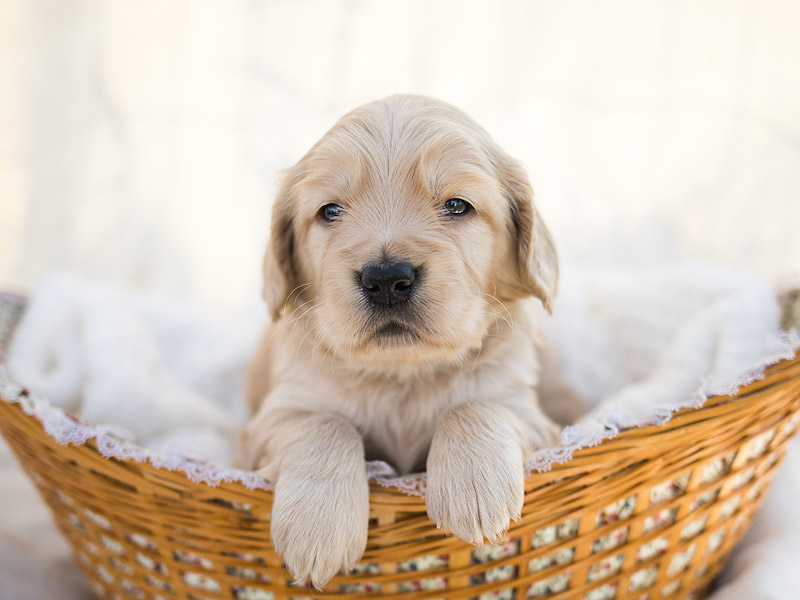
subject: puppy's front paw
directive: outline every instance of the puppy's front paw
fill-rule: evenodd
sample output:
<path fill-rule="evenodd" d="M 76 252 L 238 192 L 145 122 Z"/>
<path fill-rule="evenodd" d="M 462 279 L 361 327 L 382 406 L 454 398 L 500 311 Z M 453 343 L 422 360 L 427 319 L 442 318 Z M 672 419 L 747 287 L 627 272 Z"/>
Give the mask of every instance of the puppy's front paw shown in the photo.
<path fill-rule="evenodd" d="M 524 485 L 522 453 L 511 448 L 483 449 L 484 453 L 454 451 L 440 447 L 435 454 L 433 446 L 428 461 L 428 472 L 426 498 L 427 512 L 432 521 L 466 541 L 476 545 L 482 545 L 485 538 L 494 543 L 503 538 L 512 520 L 519 519 L 524 499 Z"/>
<path fill-rule="evenodd" d="M 286 566 L 298 582 L 310 581 L 319 590 L 332 577 L 340 571 L 352 569 L 363 553 L 367 539 L 369 508 L 368 486 L 366 481 L 321 481 L 298 477 L 282 477 L 276 483 L 271 524 L 271 536 L 275 548 L 282 556 Z"/>

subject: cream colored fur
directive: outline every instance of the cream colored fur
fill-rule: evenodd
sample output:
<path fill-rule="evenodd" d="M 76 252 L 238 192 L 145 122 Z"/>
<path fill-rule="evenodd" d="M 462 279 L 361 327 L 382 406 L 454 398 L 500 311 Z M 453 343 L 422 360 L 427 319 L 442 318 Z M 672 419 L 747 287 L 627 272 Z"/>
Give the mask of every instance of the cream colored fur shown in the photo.
<path fill-rule="evenodd" d="M 366 545 L 369 506 L 365 459 L 385 459 L 403 472 L 427 469 L 427 509 L 433 522 L 475 545 L 500 538 L 520 512 L 523 501 L 523 461 L 527 452 L 555 441 L 559 429 L 542 413 L 537 400 L 536 301 L 549 308 L 557 283 L 557 261 L 551 238 L 534 207 L 531 189 L 524 171 L 460 110 L 436 100 L 415 96 L 395 96 L 363 106 L 345 116 L 286 174 L 274 207 L 271 240 L 265 258 L 265 297 L 274 319 L 252 368 L 249 395 L 254 415 L 244 434 L 252 467 L 276 484 L 271 526 L 273 543 L 295 577 L 320 587 L 335 574 L 356 564 Z M 365 265 L 383 258 L 408 261 L 421 270 L 407 304 L 378 312 L 365 299 L 357 275 Z M 455 197 L 467 200 L 475 209 L 457 218 L 443 211 L 444 202 Z M 328 223 L 318 213 L 328 202 L 342 205 L 343 216 Z M 389 321 L 402 323 L 409 333 L 386 336 L 375 333 Z"/>

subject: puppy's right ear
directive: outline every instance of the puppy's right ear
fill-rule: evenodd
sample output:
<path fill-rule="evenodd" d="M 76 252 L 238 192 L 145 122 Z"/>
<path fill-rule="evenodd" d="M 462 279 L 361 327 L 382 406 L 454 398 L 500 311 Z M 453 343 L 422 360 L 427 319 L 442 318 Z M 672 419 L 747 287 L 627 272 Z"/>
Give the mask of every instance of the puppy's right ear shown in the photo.
<path fill-rule="evenodd" d="M 287 178 L 283 183 L 273 205 L 270 239 L 268 243 L 263 263 L 264 278 L 263 295 L 265 299 L 273 321 L 277 320 L 288 300 L 290 294 L 296 287 L 297 276 L 294 266 L 294 248 L 295 244 L 292 203 L 290 189 L 290 183 Z"/>

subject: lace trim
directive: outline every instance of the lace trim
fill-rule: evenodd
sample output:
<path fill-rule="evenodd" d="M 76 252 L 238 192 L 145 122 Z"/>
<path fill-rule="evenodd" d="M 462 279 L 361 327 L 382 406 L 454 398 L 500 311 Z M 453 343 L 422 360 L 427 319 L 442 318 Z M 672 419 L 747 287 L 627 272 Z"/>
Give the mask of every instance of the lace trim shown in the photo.
<path fill-rule="evenodd" d="M 173 452 L 158 452 L 144 448 L 136 444 L 131 433 L 119 426 L 94 424 L 82 420 L 51 404 L 10 379 L 5 368 L 0 365 L 0 397 L 7 402 L 19 404 L 25 413 L 35 417 L 41 422 L 46 433 L 62 445 L 82 445 L 91 439 L 95 440 L 99 451 L 104 457 L 150 463 L 157 468 L 183 472 L 192 481 L 216 487 L 222 482 L 238 482 L 250 489 L 272 489 L 272 484 L 251 471 L 221 467 Z M 729 384 L 719 385 L 705 379 L 693 394 L 684 402 L 674 405 L 657 407 L 651 416 L 637 422 L 621 407 L 598 417 L 597 422 L 568 426 L 562 431 L 561 446 L 535 451 L 526 460 L 526 476 L 532 473 L 549 471 L 553 465 L 569 461 L 575 451 L 598 445 L 605 440 L 614 438 L 623 430 L 631 427 L 664 424 L 670 420 L 676 411 L 686 408 L 699 408 L 710 397 L 718 395 L 733 395 L 743 386 L 763 378 L 766 368 L 782 360 L 793 358 L 800 347 L 800 336 L 797 331 L 781 333 L 773 339 L 771 354 L 756 367 Z M 398 490 L 410 495 L 424 497 L 426 486 L 426 477 L 424 473 L 399 476 L 390 465 L 380 460 L 367 463 L 367 474 L 370 480 L 383 487 Z"/>
<path fill-rule="evenodd" d="M 122 427 L 89 423 L 51 404 L 46 400 L 37 396 L 18 383 L 10 379 L 5 368 L 0 365 L 0 396 L 3 401 L 20 405 L 25 413 L 35 417 L 41 422 L 46 433 L 62 445 L 82 445 L 91 439 L 95 440 L 99 451 L 104 457 L 139 462 L 148 462 L 157 468 L 184 472 L 190 480 L 216 487 L 222 482 L 238 482 L 250 489 L 271 489 L 272 485 L 261 477 L 250 471 L 220 467 L 175 453 L 163 453 L 144 448 L 134 443 L 132 434 Z"/>
<path fill-rule="evenodd" d="M 781 332 L 769 340 L 769 346 L 772 352 L 756 366 L 732 382 L 721 384 L 716 383 L 709 378 L 703 379 L 696 391 L 684 401 L 675 404 L 655 406 L 653 414 L 643 419 L 635 419 L 624 407 L 618 406 L 611 411 L 598 415 L 594 422 L 567 426 L 562 432 L 560 446 L 556 448 L 544 449 L 533 452 L 526 461 L 526 476 L 535 471 L 542 472 L 549 471 L 553 465 L 569 461 L 575 451 L 585 448 L 597 446 L 605 440 L 612 439 L 625 429 L 654 425 L 662 425 L 670 421 L 677 411 L 689 408 L 699 408 L 712 396 L 734 396 L 741 387 L 763 378 L 768 367 L 784 360 L 793 358 L 800 349 L 800 334 L 796 329 L 786 332 Z"/>

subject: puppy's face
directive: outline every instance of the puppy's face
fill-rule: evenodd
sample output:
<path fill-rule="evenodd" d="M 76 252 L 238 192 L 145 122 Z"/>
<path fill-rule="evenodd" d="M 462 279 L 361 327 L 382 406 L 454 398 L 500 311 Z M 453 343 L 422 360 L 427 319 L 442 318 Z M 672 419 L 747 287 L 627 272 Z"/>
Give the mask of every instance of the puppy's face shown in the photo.
<path fill-rule="evenodd" d="M 283 308 L 304 315 L 312 325 L 317 344 L 337 356 L 366 365 L 409 365 L 458 362 L 479 349 L 492 324 L 505 311 L 502 303 L 533 294 L 549 306 L 557 275 L 555 255 L 550 236 L 533 208 L 531 190 L 520 167 L 493 143 L 487 134 L 458 109 L 432 99 L 398 95 L 360 108 L 342 118 L 287 175 L 274 208 L 271 243 L 265 261 L 265 295 L 275 318 Z"/>

